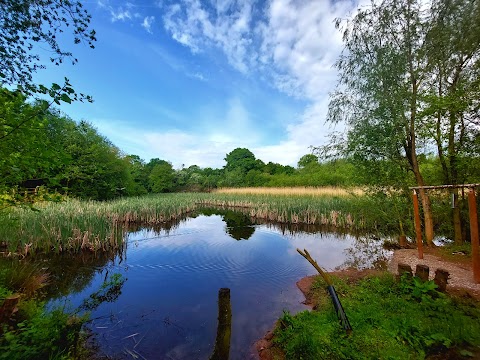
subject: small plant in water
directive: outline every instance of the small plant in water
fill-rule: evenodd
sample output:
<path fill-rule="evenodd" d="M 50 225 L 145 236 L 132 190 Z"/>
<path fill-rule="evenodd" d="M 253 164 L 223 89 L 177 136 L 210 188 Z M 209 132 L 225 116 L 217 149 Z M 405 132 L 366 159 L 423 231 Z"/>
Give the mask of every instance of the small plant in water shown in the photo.
<path fill-rule="evenodd" d="M 90 311 L 95 309 L 104 302 L 113 302 L 120 296 L 122 287 L 126 280 L 121 274 L 115 273 L 110 278 L 106 278 L 99 290 L 90 295 L 89 299 L 85 299 L 79 309 Z"/>

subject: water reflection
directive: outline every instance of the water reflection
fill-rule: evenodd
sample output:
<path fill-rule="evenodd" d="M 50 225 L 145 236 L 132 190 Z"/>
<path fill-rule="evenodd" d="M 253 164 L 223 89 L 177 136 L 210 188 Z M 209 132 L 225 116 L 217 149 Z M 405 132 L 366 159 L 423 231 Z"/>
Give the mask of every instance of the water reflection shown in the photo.
<path fill-rule="evenodd" d="M 232 323 L 232 315 L 230 297 L 230 288 L 220 288 L 218 295 L 218 318 L 217 333 L 215 341 L 215 345 L 213 353 L 209 360 L 228 360 L 230 352 L 231 331 Z"/>
<path fill-rule="evenodd" d="M 206 208 L 198 210 L 198 213 L 207 216 L 217 215 L 221 216 L 223 221 L 226 223 L 225 232 L 230 235 L 233 239 L 238 240 L 247 240 L 254 234 L 255 230 L 254 223 L 247 214 L 229 209 L 219 209 Z"/>
<path fill-rule="evenodd" d="M 123 260 L 124 250 L 117 251 L 92 253 L 94 252 L 84 252 L 72 254 L 64 253 L 51 255 L 43 254 L 38 254 L 34 256 L 23 259 L 7 258 L 0 257 L 0 269 L 11 269 L 17 273 L 18 277 L 30 274 L 34 275 L 40 272 L 48 275 L 48 284 L 42 288 L 42 294 L 46 299 L 53 300 L 79 293 L 83 291 L 103 269 L 107 269 L 115 263 L 121 263 Z"/>
<path fill-rule="evenodd" d="M 386 270 L 388 261 L 394 252 L 383 248 L 384 240 L 372 235 L 363 235 L 355 238 L 351 246 L 345 249 L 346 258 L 341 268 L 350 268 L 361 269 L 372 268 Z"/>
<path fill-rule="evenodd" d="M 73 307 L 80 307 L 89 295 L 98 291 L 106 279 L 113 274 L 120 274 L 125 281 L 117 293 L 109 294 L 99 293 L 96 299 L 115 300 L 101 304 L 93 309 L 90 329 L 96 334 L 95 338 L 102 355 L 117 358 L 139 357 L 165 359 L 209 359 L 218 347 L 219 330 L 227 323 L 217 324 L 220 302 L 217 296 L 219 288 L 231 288 L 231 315 L 233 309 L 233 320 L 230 324 L 230 360 L 255 358 L 253 343 L 272 327 L 285 308 L 294 313 L 306 307 L 301 303 L 304 299 L 295 284 L 302 277 L 315 274 L 315 269 L 296 252 L 296 248 L 307 249 L 323 268 L 330 270 L 348 267 L 368 267 L 388 255 L 379 250 L 381 242 L 365 235 L 339 234 L 312 226 L 276 224 L 260 224 L 246 214 L 225 209 L 219 210 L 204 209 L 189 217 L 176 222 L 152 228 L 137 226 L 130 229 L 124 251 L 116 254 L 79 254 L 74 260 L 63 256 L 41 259 L 52 271 L 55 286 L 49 290 L 52 299 L 67 295 Z"/>

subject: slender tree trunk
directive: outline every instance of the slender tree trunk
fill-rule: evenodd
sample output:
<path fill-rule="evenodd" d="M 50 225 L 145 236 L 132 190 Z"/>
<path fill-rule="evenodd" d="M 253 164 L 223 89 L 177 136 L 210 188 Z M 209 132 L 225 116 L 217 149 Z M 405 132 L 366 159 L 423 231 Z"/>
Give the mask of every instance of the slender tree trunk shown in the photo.
<path fill-rule="evenodd" d="M 427 193 L 424 189 L 419 189 L 420 200 L 421 200 L 424 218 L 424 222 L 425 238 L 428 246 L 433 246 L 434 231 L 433 220 L 433 216 L 431 206 L 431 202 L 429 197 Z M 418 178 L 416 173 L 417 183 L 418 186 L 424 186 L 423 178 L 418 171 Z"/>
<path fill-rule="evenodd" d="M 417 90 L 418 84 L 413 71 L 412 61 L 410 62 L 412 93 L 410 112 L 410 122 L 406 136 L 410 139 L 410 143 L 407 147 L 407 155 L 418 186 L 425 186 L 425 183 L 419 167 L 416 151 L 416 128 L 415 126 L 416 122 Z M 422 206 L 424 217 L 425 238 L 428 246 L 433 246 L 434 231 L 433 230 L 433 218 L 430 199 L 427 193 L 424 189 L 419 189 L 419 194 Z"/>
<path fill-rule="evenodd" d="M 452 193 L 455 207 L 452 209 L 453 215 L 454 238 L 455 243 L 458 244 L 463 244 L 462 228 L 461 215 L 459 203 L 458 190 L 454 189 Z"/>
<path fill-rule="evenodd" d="M 412 8 L 411 8 L 413 1 L 407 1 L 406 18 L 406 32 L 407 58 L 409 73 L 409 80 L 411 88 L 410 109 L 410 117 L 406 135 L 410 143 L 406 154 L 409 159 L 418 186 L 424 186 L 425 183 L 420 171 L 416 150 L 416 138 L 417 108 L 417 98 L 419 85 L 421 81 L 417 75 L 417 70 L 415 62 L 415 57 L 413 47 L 415 26 L 412 22 L 413 18 Z M 424 215 L 424 220 L 425 238 L 428 246 L 432 246 L 434 234 L 433 227 L 433 219 L 430 199 L 427 193 L 424 189 L 419 189 L 419 193 Z"/>

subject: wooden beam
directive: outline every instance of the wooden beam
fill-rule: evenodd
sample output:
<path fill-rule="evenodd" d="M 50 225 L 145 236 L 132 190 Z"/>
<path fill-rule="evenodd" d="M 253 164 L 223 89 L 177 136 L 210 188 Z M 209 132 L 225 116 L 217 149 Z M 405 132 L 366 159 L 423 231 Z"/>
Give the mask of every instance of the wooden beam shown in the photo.
<path fill-rule="evenodd" d="M 423 244 L 422 235 L 421 224 L 419 208 L 418 195 L 414 189 L 413 194 L 414 216 L 416 235 L 417 242 L 418 256 L 419 259 L 423 259 Z"/>
<path fill-rule="evenodd" d="M 480 255 L 478 220 L 477 206 L 476 202 L 475 189 L 471 188 L 468 195 L 469 208 L 470 226 L 471 237 L 472 255 L 472 261 L 474 280 L 476 284 L 480 283 Z"/>
<path fill-rule="evenodd" d="M 473 184 L 466 184 L 448 185 L 428 186 L 423 186 L 409 187 L 410 190 L 414 190 L 425 189 L 425 190 L 432 189 L 439 189 L 458 188 L 473 188 L 480 187 L 480 183 L 477 183 Z"/>

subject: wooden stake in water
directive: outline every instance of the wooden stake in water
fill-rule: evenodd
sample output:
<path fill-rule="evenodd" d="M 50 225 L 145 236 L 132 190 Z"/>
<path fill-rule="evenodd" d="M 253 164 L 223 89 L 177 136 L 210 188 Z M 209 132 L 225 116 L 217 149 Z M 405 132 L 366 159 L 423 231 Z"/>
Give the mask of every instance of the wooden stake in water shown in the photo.
<path fill-rule="evenodd" d="M 480 283 L 480 259 L 479 240 L 478 217 L 476 199 L 475 192 L 474 188 L 470 188 L 468 196 L 469 208 L 470 224 L 472 255 L 473 274 L 475 283 Z"/>
<path fill-rule="evenodd" d="M 417 243 L 418 253 L 418 257 L 419 259 L 423 259 L 423 242 L 422 237 L 421 224 L 419 208 L 418 196 L 415 190 L 414 189 L 413 194 L 414 215 Z"/>
<path fill-rule="evenodd" d="M 231 335 L 232 315 L 230 297 L 230 288 L 220 288 L 218 295 L 218 321 L 217 332 L 214 351 L 209 360 L 229 360 Z"/>

